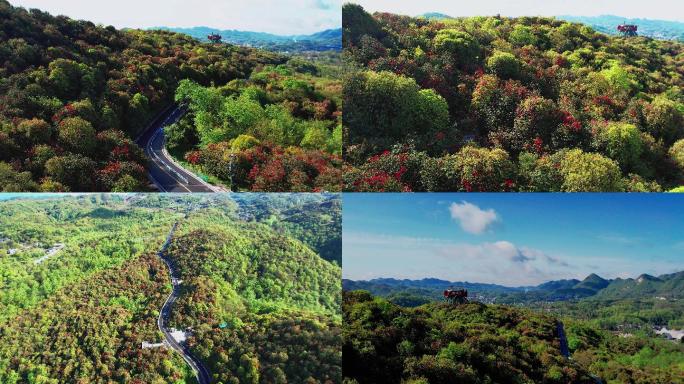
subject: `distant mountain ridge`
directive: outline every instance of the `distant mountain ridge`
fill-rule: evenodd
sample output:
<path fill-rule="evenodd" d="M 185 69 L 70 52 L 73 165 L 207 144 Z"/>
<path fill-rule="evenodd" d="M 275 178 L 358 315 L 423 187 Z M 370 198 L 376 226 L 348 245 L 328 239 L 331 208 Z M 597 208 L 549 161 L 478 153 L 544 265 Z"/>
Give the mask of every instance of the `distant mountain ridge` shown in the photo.
<path fill-rule="evenodd" d="M 371 291 L 379 292 L 383 290 L 392 291 L 399 287 L 409 289 L 433 289 L 442 290 L 449 287 L 456 287 L 473 290 L 492 292 L 515 292 L 524 291 L 528 289 L 532 289 L 535 287 L 508 287 L 500 285 L 483 283 L 457 282 L 448 281 L 435 278 L 426 278 L 417 280 L 386 278 L 379 278 L 366 281 L 358 281 L 343 279 L 343 290 L 355 290 L 359 289 L 368 290 L 367 287 L 373 287 Z"/>
<path fill-rule="evenodd" d="M 265 49 L 276 51 L 340 51 L 342 47 L 342 28 L 324 30 L 308 35 L 280 35 L 263 32 L 244 31 L 236 30 L 221 30 L 205 26 L 201 26 L 188 28 L 182 28 L 159 26 L 150 29 L 161 30 L 176 32 L 186 34 L 195 38 L 201 41 L 209 41 L 207 36 L 215 33 L 221 35 L 224 42 L 239 45 Z"/>
<path fill-rule="evenodd" d="M 654 276 L 643 274 L 636 278 L 629 278 L 605 279 L 593 273 L 582 280 L 573 279 L 550 281 L 534 286 L 510 287 L 495 284 L 463 282 L 454 282 L 433 278 L 427 278 L 416 280 L 385 278 L 379 278 L 366 281 L 358 281 L 343 279 L 343 289 L 347 291 L 358 290 L 366 290 L 375 295 L 386 297 L 411 294 L 435 299 L 440 297 L 442 290 L 452 286 L 467 289 L 474 295 L 478 297 L 486 297 L 495 298 L 497 302 L 546 301 L 560 301 L 593 297 L 604 299 L 615 299 L 657 297 L 675 299 L 684 297 L 684 271 L 676 273 Z"/>
<path fill-rule="evenodd" d="M 607 34 L 618 35 L 617 26 L 621 24 L 634 24 L 638 26 L 638 35 L 665 40 L 675 40 L 684 41 L 684 22 L 651 19 L 633 18 L 629 18 L 612 15 L 588 16 L 559 15 L 554 17 L 560 20 L 588 25 L 597 31 Z M 438 12 L 429 12 L 418 16 L 430 20 L 453 19 L 454 17 Z"/>
<path fill-rule="evenodd" d="M 423 17 L 427 19 L 432 19 L 436 20 L 441 19 L 450 19 L 454 18 L 450 16 L 442 13 L 436 12 L 429 12 L 421 15 L 418 17 Z"/>
<path fill-rule="evenodd" d="M 555 17 L 561 20 L 586 24 L 600 32 L 614 35 L 618 35 L 617 26 L 621 24 L 634 24 L 638 26 L 638 35 L 659 39 L 684 41 L 684 22 L 635 18 L 628 18 L 612 15 L 603 15 L 590 17 L 586 16 L 580 16 L 563 15 Z"/>

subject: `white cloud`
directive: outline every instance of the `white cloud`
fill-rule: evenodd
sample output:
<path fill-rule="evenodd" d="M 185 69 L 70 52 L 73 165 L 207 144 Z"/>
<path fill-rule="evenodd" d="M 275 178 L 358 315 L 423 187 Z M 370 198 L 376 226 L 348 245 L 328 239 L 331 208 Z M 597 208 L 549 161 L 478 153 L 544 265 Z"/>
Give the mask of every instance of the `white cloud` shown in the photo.
<path fill-rule="evenodd" d="M 582 279 L 591 273 L 596 273 L 605 278 L 626 277 L 635 277 L 645 272 L 655 276 L 682 270 L 681 258 L 675 260 L 634 258 L 628 258 L 608 255 L 562 254 L 521 245 L 511 241 L 500 241 L 476 243 L 465 243 L 447 239 L 427 237 L 417 237 L 345 230 L 343 238 L 343 277 L 357 280 L 384 277 L 416 279 L 432 277 L 453 281 L 464 281 L 499 284 L 511 286 L 524 286 L 535 285 L 552 280 L 576 278 Z"/>
<path fill-rule="evenodd" d="M 459 221 L 462 229 L 468 233 L 477 234 L 481 234 L 491 227 L 491 225 L 500 220 L 497 213 L 492 209 L 483 210 L 473 204 L 464 201 L 461 203 L 452 203 L 449 208 L 452 219 Z"/>
<path fill-rule="evenodd" d="M 518 247 L 512 243 L 507 241 L 498 241 L 493 243 L 469 244 L 456 244 L 439 248 L 438 253 L 443 256 L 449 258 L 467 259 L 473 262 L 484 262 L 485 260 L 494 261 L 506 261 L 523 264 L 540 258 L 546 260 L 545 255 L 542 251 L 525 247 Z"/>

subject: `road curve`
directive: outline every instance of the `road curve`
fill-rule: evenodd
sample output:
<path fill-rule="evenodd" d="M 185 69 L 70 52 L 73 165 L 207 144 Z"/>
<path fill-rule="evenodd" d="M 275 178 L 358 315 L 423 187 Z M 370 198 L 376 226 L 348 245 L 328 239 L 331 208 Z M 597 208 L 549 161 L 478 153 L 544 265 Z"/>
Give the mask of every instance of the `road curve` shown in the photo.
<path fill-rule="evenodd" d="M 165 336 L 166 344 L 180 354 L 193 371 L 198 380 L 199 384 L 211 384 L 211 376 L 209 372 L 202 362 L 194 357 L 190 352 L 188 348 L 180 344 L 172 337 L 170 328 L 168 327 L 167 323 L 171 308 L 178 297 L 180 289 L 180 281 L 174 270 L 170 261 L 165 254 L 179 222 L 175 222 L 164 244 L 158 253 L 158 255 L 168 268 L 172 281 L 172 291 L 161 308 L 159 316 L 157 320 L 157 325 L 159 329 Z"/>
<path fill-rule="evenodd" d="M 182 117 L 185 112 L 185 109 L 176 105 L 171 105 L 155 118 L 144 133 L 136 140 L 137 144 L 143 149 L 149 160 L 148 169 L 150 179 L 161 192 L 218 192 L 219 189 L 209 184 L 191 172 L 185 169 L 173 160 L 165 148 L 165 141 L 164 128 L 168 125 L 172 124 Z"/>

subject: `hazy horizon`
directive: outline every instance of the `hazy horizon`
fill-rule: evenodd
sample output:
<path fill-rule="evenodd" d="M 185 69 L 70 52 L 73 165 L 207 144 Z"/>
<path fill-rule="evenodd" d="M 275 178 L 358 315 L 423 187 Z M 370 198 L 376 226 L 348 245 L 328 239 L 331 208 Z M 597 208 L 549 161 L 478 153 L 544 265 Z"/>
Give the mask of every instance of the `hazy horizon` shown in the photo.
<path fill-rule="evenodd" d="M 508 288 L 535 287 L 540 284 L 528 285 L 509 285 L 493 283 L 486 283 L 478 281 L 458 280 L 452 280 L 437 278 L 433 276 L 428 276 L 412 278 L 398 278 L 390 276 L 382 276 L 369 279 L 360 279 L 342 278 L 345 280 L 353 281 L 357 282 L 379 280 L 387 279 L 417 281 L 428 279 L 435 279 L 447 281 L 451 283 L 485 284 L 489 284 L 507 287 Z M 607 280 L 624 279 L 635 279 L 644 274 L 643 273 L 638 275 L 612 278 L 608 278 L 597 273 L 596 275 Z M 565 280 L 571 280 L 573 279 L 581 281 L 592 274 L 588 274 L 582 278 L 571 277 L 573 278 L 562 278 L 544 281 L 541 284 L 552 281 Z M 652 276 L 656 277 L 673 273 L 684 272 L 684 268 L 680 271 L 653 275 Z"/>
<path fill-rule="evenodd" d="M 492 16 L 498 14 L 509 17 L 530 16 L 572 16 L 591 17 L 607 15 L 622 17 L 684 22 L 684 17 L 681 12 L 672 12 L 672 10 L 683 6 L 680 0 L 655 0 L 648 2 L 644 2 L 632 0 L 608 0 L 600 2 L 589 0 L 577 0 L 570 2 L 562 0 L 516 0 L 512 1 L 492 0 L 482 0 L 475 2 L 432 0 L 426 0 L 419 2 L 397 2 L 393 0 L 353 0 L 348 2 L 362 5 L 367 12 L 386 12 L 411 16 L 416 16 L 428 13 L 440 13 L 455 17 L 480 16 Z"/>
<path fill-rule="evenodd" d="M 202 26 L 224 30 L 236 30 L 268 33 L 282 35 L 306 35 L 329 29 L 341 28 L 341 0 L 255 0 L 247 2 L 235 0 L 204 0 L 199 5 L 180 0 L 149 0 L 145 1 L 121 0 L 114 2 L 96 2 L 84 0 L 8 0 L 12 5 L 27 8 L 36 8 L 54 15 L 64 15 L 74 19 L 90 21 L 97 24 L 112 25 L 118 28 L 133 28 L 146 29 L 158 27 L 187 28 Z"/>
<path fill-rule="evenodd" d="M 678 203 L 676 194 L 649 195 L 589 194 L 392 194 L 386 197 L 370 194 L 344 194 L 345 218 L 343 222 L 343 279 L 368 280 L 375 278 L 418 279 L 427 278 L 503 285 L 512 287 L 537 285 L 551 280 L 574 279 L 581 280 L 594 273 L 606 279 L 635 278 L 642 274 L 657 276 L 684 270 L 684 234 L 675 229 L 684 227 L 684 205 Z"/>

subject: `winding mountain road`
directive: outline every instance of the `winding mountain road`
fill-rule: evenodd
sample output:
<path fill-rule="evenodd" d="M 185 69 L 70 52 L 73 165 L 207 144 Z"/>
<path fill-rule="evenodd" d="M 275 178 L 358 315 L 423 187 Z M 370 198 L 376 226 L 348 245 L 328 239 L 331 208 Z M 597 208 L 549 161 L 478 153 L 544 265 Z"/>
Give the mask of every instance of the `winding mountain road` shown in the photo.
<path fill-rule="evenodd" d="M 178 343 L 172 335 L 167 323 L 170 314 L 171 308 L 179 295 L 181 281 L 176 274 L 170 261 L 165 254 L 166 251 L 173 237 L 175 231 L 179 222 L 175 222 L 164 244 L 158 253 L 159 257 L 168 267 L 172 282 L 172 291 L 161 308 L 157 323 L 158 328 L 164 335 L 166 340 L 166 344 L 180 354 L 193 371 L 198 380 L 199 384 L 211 384 L 211 376 L 206 368 L 199 359 L 195 358 L 190 352 L 188 348 Z"/>
<path fill-rule="evenodd" d="M 136 140 L 137 144 L 143 149 L 149 160 L 148 168 L 149 176 L 154 185 L 162 192 L 219 192 L 220 188 L 215 187 L 206 182 L 174 161 L 166 150 L 165 145 L 166 141 L 164 133 L 165 127 L 176 122 L 185 114 L 186 110 L 183 106 L 172 105 L 155 118 L 144 133 Z"/>
<path fill-rule="evenodd" d="M 559 321 L 558 320 L 556 324 L 557 326 L 557 332 L 559 336 L 561 354 L 566 358 L 570 358 L 570 355 L 567 338 L 564 330 L 564 326 L 563 322 Z"/>

